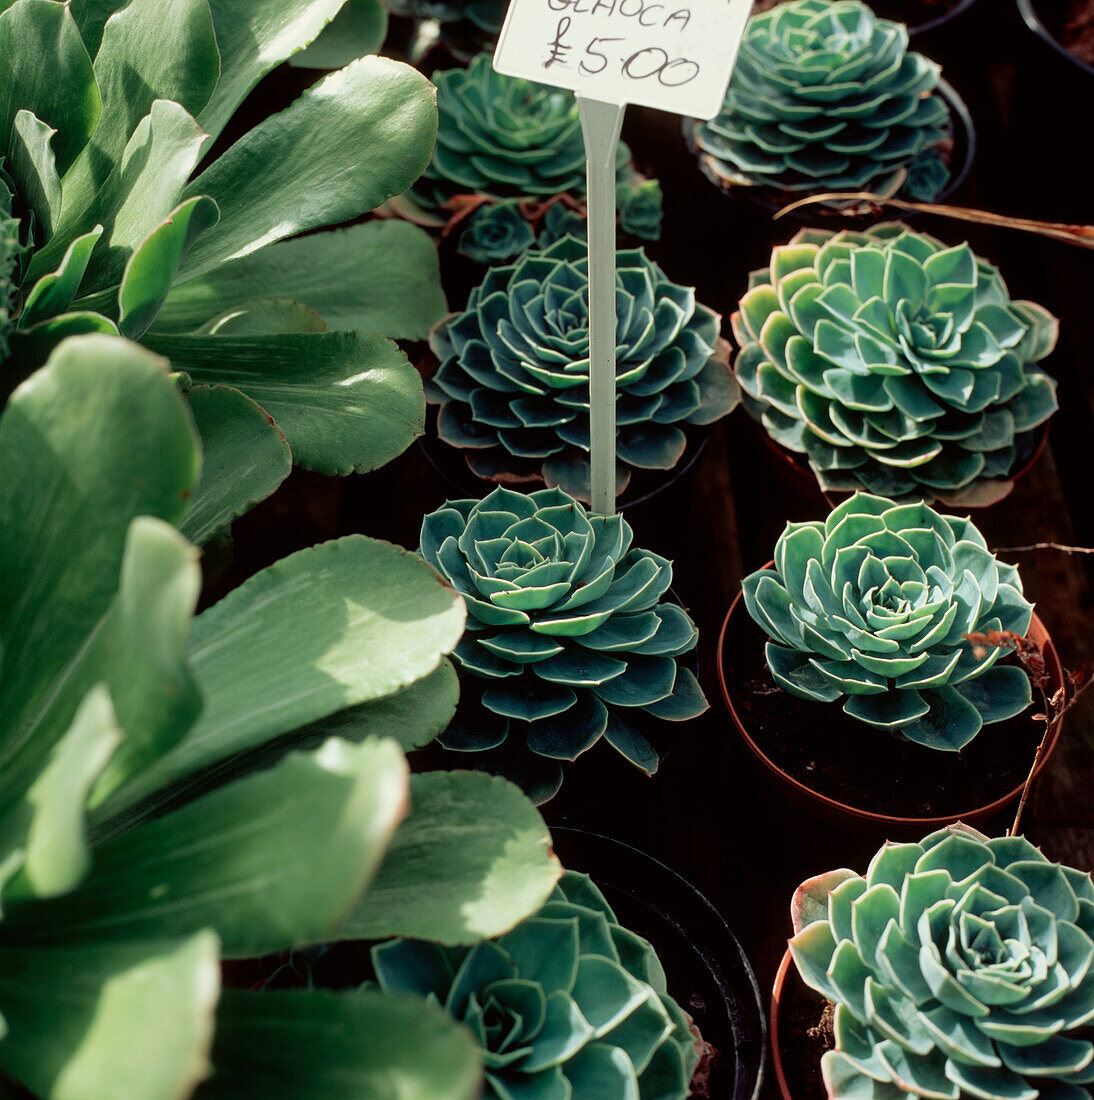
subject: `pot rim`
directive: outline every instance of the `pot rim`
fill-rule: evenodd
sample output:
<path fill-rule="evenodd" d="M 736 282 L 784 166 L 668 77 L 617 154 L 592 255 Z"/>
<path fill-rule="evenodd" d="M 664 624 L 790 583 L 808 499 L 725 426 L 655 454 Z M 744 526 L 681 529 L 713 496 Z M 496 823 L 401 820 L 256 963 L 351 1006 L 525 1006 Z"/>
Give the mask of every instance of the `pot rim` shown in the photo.
<path fill-rule="evenodd" d="M 751 993 L 748 1007 L 754 1011 L 759 1030 L 759 1056 L 751 1100 L 757 1100 L 761 1093 L 765 1078 L 766 1058 L 769 1036 L 761 992 L 748 956 L 722 913 L 691 881 L 650 853 L 629 843 L 596 831 L 567 825 L 550 825 L 552 839 L 559 833 L 578 843 L 589 841 L 643 862 L 663 881 L 670 883 L 705 914 L 718 935 L 722 936 L 735 954 L 733 961 L 743 973 Z M 680 922 L 678 915 L 663 910 L 655 903 L 632 892 L 626 885 L 619 885 L 592 872 L 593 881 L 629 895 L 655 912 L 688 938 L 688 943 L 709 969 L 716 964 L 720 970 L 725 969 L 725 960 L 719 956 L 712 958 L 688 937 L 689 928 Z M 727 1013 L 732 1018 L 730 997 L 718 982 Z"/>
<path fill-rule="evenodd" d="M 792 1100 L 782 1063 L 779 1035 L 779 1011 L 782 994 L 786 979 L 794 960 L 788 947 L 779 965 L 773 985 L 768 1022 L 771 1055 L 776 1081 L 783 1100 Z"/>
<path fill-rule="evenodd" d="M 739 734 L 763 766 L 783 785 L 790 787 L 799 795 L 829 814 L 849 819 L 859 825 L 880 826 L 905 829 L 920 828 L 926 833 L 959 820 L 982 820 L 1002 810 L 1021 795 L 1024 783 L 992 802 L 951 814 L 928 817 L 914 817 L 884 814 L 855 807 L 814 790 L 776 765 L 747 731 L 733 703 L 725 675 L 723 657 L 725 639 L 731 619 L 743 604 L 743 590 L 739 590 L 732 603 L 719 632 L 716 662 L 718 680 L 724 702 Z M 1045 625 L 1034 610 L 1029 632 L 1043 652 L 1054 687 L 1063 684 L 1063 670 L 1057 650 Z M 1044 750 L 1033 773 L 1034 781 L 1040 775 L 1057 746 L 1062 728 L 1062 715 L 1052 723 L 1045 744 Z M 775 562 L 771 559 L 762 568 L 772 568 Z"/>
<path fill-rule="evenodd" d="M 1048 29 L 1038 14 L 1033 0 L 1017 0 L 1017 6 L 1020 14 L 1028 29 L 1040 38 L 1053 50 L 1079 69 L 1090 76 L 1094 76 L 1094 66 L 1078 57 L 1065 47 Z"/>
<path fill-rule="evenodd" d="M 909 26 L 909 38 L 913 40 L 916 36 L 925 34 L 942 26 L 965 12 L 972 7 L 976 0 L 961 0 L 947 11 L 924 22 L 913 26 Z"/>

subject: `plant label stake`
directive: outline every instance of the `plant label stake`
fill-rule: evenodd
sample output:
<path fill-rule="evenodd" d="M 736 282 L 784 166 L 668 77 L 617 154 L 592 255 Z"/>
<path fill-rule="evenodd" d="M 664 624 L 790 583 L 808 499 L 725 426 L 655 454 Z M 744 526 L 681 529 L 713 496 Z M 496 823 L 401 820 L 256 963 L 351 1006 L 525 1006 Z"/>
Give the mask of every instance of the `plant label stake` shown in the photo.
<path fill-rule="evenodd" d="M 634 103 L 703 119 L 713 118 L 721 108 L 753 0 L 511 0 L 492 63 L 498 72 L 577 92 L 587 162 L 589 269 L 591 501 L 593 510 L 607 516 L 615 511 L 616 435 L 616 346 L 615 265 L 616 208 L 615 161 L 625 104 Z"/>

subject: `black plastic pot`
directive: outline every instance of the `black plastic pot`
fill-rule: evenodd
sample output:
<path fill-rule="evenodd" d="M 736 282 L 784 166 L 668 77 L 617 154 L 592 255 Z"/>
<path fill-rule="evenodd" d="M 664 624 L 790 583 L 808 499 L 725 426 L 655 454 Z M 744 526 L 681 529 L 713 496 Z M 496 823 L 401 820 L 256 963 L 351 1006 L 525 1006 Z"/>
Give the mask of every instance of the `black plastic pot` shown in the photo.
<path fill-rule="evenodd" d="M 704 1039 L 715 1048 L 716 1057 L 711 1061 L 708 1094 L 711 1100 L 756 1100 L 762 1087 L 767 1046 L 767 1032 L 759 989 L 747 957 L 724 919 L 703 895 L 678 874 L 649 855 L 619 841 L 593 833 L 567 828 L 552 828 L 554 847 L 567 868 L 588 873 L 602 890 L 622 924 L 651 941 L 665 967 L 670 992 L 695 1021 Z"/>
<path fill-rule="evenodd" d="M 976 155 L 977 143 L 976 129 L 970 111 L 964 100 L 946 80 L 939 80 L 937 91 L 948 105 L 953 123 L 953 150 L 950 162 L 951 174 L 949 182 L 936 201 L 945 204 L 958 192 L 970 175 Z M 799 196 L 787 194 L 776 197 L 766 188 L 742 186 L 724 186 L 711 179 L 712 184 L 731 199 L 771 217 Z M 856 217 L 829 210 L 819 205 L 810 205 L 791 212 L 780 219 L 790 224 L 830 225 L 836 228 L 853 228 L 874 223 L 879 219 L 870 215 Z M 883 211 L 885 220 L 909 221 L 918 216 L 917 212 L 888 208 Z M 692 137 L 696 120 L 688 118 L 683 123 L 685 140 L 693 155 L 698 159 Z"/>
<path fill-rule="evenodd" d="M 1084 61 L 1070 51 L 1057 39 L 1050 32 L 1039 14 L 1037 0 L 1017 0 L 1018 10 L 1027 27 L 1053 52 L 1067 61 L 1079 72 L 1087 77 L 1094 78 L 1094 66 Z"/>
<path fill-rule="evenodd" d="M 971 9 L 976 0 L 960 0 L 960 2 L 941 14 L 920 24 L 909 26 L 909 37 L 913 45 L 917 50 L 921 48 L 922 44 L 919 39 L 940 29 L 966 13 Z"/>

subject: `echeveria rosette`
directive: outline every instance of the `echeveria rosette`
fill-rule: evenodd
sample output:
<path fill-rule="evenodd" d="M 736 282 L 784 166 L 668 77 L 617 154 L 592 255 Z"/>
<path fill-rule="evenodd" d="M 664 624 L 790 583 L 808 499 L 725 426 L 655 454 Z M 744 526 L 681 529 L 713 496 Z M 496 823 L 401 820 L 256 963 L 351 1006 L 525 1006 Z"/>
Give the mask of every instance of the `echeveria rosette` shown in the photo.
<path fill-rule="evenodd" d="M 949 140 L 951 125 L 948 106 L 935 91 L 939 82 L 939 66 L 909 49 L 907 27 L 878 17 L 860 0 L 796 0 L 750 18 L 722 111 L 712 120 L 693 124 L 691 132 L 704 173 L 721 186 L 762 188 L 779 193 L 822 193 L 836 191 L 868 191 L 889 196 L 900 191 L 911 166 Z M 921 196 L 928 179 L 939 185 L 926 199 L 933 200 L 948 177 L 916 173 Z"/>
<path fill-rule="evenodd" d="M 590 877 L 567 870 L 544 908 L 502 937 L 465 949 L 444 949 L 425 941 L 396 940 L 373 947 L 372 958 L 381 987 L 388 991 L 415 994 L 438 1003 L 475 1035 L 485 1063 L 485 1093 L 487 1100 L 554 1100 L 570 1096 L 601 1100 L 686 1100 L 699 1055 L 689 1019 L 668 992 L 664 970 L 651 944 L 622 925 Z"/>
<path fill-rule="evenodd" d="M 531 225 L 524 215 L 517 200 L 506 200 L 495 203 L 483 203 L 468 217 L 466 225 L 459 238 L 458 251 L 478 263 L 487 264 L 510 262 L 535 243 L 535 234 Z"/>
<path fill-rule="evenodd" d="M 411 184 L 428 161 L 436 128 L 432 88 L 413 68 L 385 59 L 366 56 L 325 77 L 278 114 L 245 131 L 209 162 L 204 159 L 250 90 L 271 69 L 315 39 L 347 0 L 262 0 L 258 6 L 206 0 L 109 0 L 80 4 L 11 0 L 0 11 L 0 186 L 5 224 L 14 218 L 25 254 L 7 291 L 5 372 L 13 385 L 40 366 L 63 337 L 84 332 L 123 334 L 168 357 L 186 384 L 212 468 L 238 472 L 239 494 L 220 510 L 224 522 L 270 493 L 295 462 L 327 474 L 369 469 L 396 456 L 424 429 L 424 403 L 416 374 L 392 338 L 422 338 L 444 311 L 434 247 L 425 232 L 406 224 L 362 224 L 335 232 L 309 232 L 365 214 Z"/>
<path fill-rule="evenodd" d="M 852 717 L 928 748 L 959 751 L 986 725 L 1016 716 L 1032 703 L 1029 678 L 1020 666 L 995 664 L 1003 649 L 979 651 L 963 638 L 968 633 L 1003 629 L 1024 637 L 1032 620 L 1033 606 L 1025 600 L 1017 568 L 995 558 L 970 520 L 940 515 L 924 503 L 903 504 L 857 492 L 821 522 L 789 523 L 776 544 L 773 569 L 762 569 L 745 578 L 742 593 L 748 612 L 770 637 L 765 649 L 769 669 L 778 686 L 804 699 L 830 703 L 846 698 L 842 710 Z"/>
<path fill-rule="evenodd" d="M 861 232 L 805 229 L 773 252 L 769 267 L 751 273 L 750 286 L 731 322 L 740 350 L 734 366 L 746 406 L 778 444 L 806 456 L 824 491 L 862 489 L 890 496 L 938 498 L 954 504 L 986 504 L 1009 491 L 1014 466 L 1033 450 L 1032 434 L 1057 409 L 1054 380 L 1037 365 L 1055 346 L 1058 322 L 1036 303 L 1012 299 L 998 270 L 963 244 L 951 246 L 893 222 Z"/>
<path fill-rule="evenodd" d="M 558 488 L 526 494 L 499 487 L 482 500 L 451 501 L 423 519 L 420 553 L 463 597 L 468 609 L 467 630 L 455 653 L 463 687 L 460 711 L 439 740 L 445 747 L 471 753 L 506 748 L 485 762 L 519 780 L 539 802 L 554 795 L 562 781 L 561 761 L 572 761 L 602 738 L 648 774 L 656 770 L 659 758 L 638 724 L 650 718 L 680 722 L 704 712 L 708 705 L 694 674 L 676 659 L 696 647 L 697 629 L 682 608 L 662 600 L 672 581 L 672 564 L 655 553 L 632 547 L 632 530 L 621 516 L 597 517 Z M 506 754 L 514 766 L 503 767 Z"/>
<path fill-rule="evenodd" d="M 444 441 L 467 452 L 468 463 L 479 476 L 501 480 L 516 474 L 529 480 L 539 477 L 583 499 L 589 500 L 589 371 L 588 260 L 586 243 L 569 235 L 542 251 L 527 251 L 514 265 L 494 267 L 469 297 L 466 309 L 445 319 L 433 331 L 430 344 L 440 364 L 427 387 L 427 399 L 440 403 L 439 434 Z M 708 425 L 733 409 L 739 397 L 727 364 L 729 350 L 719 336 L 720 317 L 695 301 L 694 290 L 676 285 L 639 249 L 617 253 L 617 449 L 620 493 L 629 480 L 630 468 L 670 470 L 685 452 L 687 425 Z"/>
<path fill-rule="evenodd" d="M 789 946 L 804 983 L 835 1003 L 835 1049 L 824 1054 L 821 1065 L 829 1097 L 869 1100 L 1088 1100 L 1094 1079 L 1094 969 L 1094 888 L 1089 874 L 1051 861 L 1023 837 L 991 838 L 959 823 L 930 835 L 918 844 L 886 844 L 873 859 L 865 877 L 843 868 L 820 876 L 800 886 L 792 906 L 795 935 Z"/>
<path fill-rule="evenodd" d="M 463 196 L 485 196 L 494 200 L 531 200 L 530 206 L 563 196 L 582 203 L 586 192 L 585 150 L 576 98 L 572 92 L 501 74 L 493 69 L 489 54 L 477 55 L 466 69 L 452 69 L 432 74 L 437 87 L 438 131 L 431 161 L 407 196 L 420 210 L 395 202 L 395 211 L 425 222 L 430 215 L 444 216 Z M 640 186 L 647 181 L 633 168 L 628 147 L 620 142 L 617 157 L 617 183 L 620 190 L 624 232 L 656 240 L 660 227 L 660 189 Z"/>

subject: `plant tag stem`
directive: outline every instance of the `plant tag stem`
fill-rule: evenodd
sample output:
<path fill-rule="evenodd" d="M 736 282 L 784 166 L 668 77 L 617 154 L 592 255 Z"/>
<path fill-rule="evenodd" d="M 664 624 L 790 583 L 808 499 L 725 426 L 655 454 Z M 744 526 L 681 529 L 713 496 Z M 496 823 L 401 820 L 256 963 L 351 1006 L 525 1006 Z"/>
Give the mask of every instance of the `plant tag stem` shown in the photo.
<path fill-rule="evenodd" d="M 616 480 L 616 157 L 625 106 L 620 104 L 602 102 L 578 96 L 578 103 L 587 159 L 590 392 L 591 502 L 593 512 L 607 516 L 615 513 Z"/>

